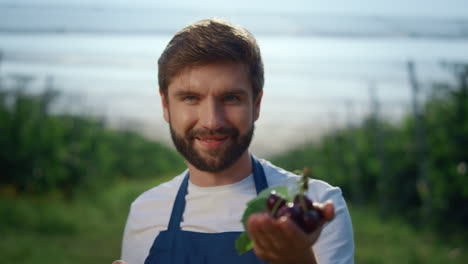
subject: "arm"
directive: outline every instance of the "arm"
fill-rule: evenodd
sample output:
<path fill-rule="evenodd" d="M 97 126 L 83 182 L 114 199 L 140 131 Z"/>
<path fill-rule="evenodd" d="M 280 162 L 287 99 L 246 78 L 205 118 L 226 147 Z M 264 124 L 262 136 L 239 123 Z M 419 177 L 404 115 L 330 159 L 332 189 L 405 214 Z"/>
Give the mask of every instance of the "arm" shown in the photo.
<path fill-rule="evenodd" d="M 324 225 L 320 237 L 313 247 L 314 252 L 317 258 L 317 262 L 321 264 L 354 264 L 354 242 L 352 224 L 348 209 L 345 201 L 339 188 L 327 188 L 327 191 L 321 193 L 320 197 L 316 198 L 318 201 L 331 200 L 333 201 L 335 208 L 335 216 L 333 220 Z"/>
<path fill-rule="evenodd" d="M 309 189 L 308 196 L 314 200 L 323 202 L 329 200 L 333 201 L 335 215 L 332 221 L 326 222 L 317 235 L 317 240 L 313 243 L 312 250 L 313 255 L 317 263 L 324 264 L 354 264 L 354 242 L 352 225 L 351 220 L 346 203 L 339 188 L 333 187 L 321 181 L 314 181 L 315 187 Z M 268 248 L 271 250 L 274 247 L 264 247 L 263 253 L 259 245 L 255 253 L 259 254 L 267 254 Z M 260 237 L 252 237 L 256 244 L 261 244 Z M 289 249 L 289 252 L 294 252 L 295 249 Z M 295 237 L 301 237 L 297 234 L 292 236 Z M 248 229 L 250 233 L 250 227 L 248 224 Z M 307 243 L 306 240 L 301 243 Z M 314 263 L 309 259 L 310 263 Z M 265 225 L 266 223 L 260 224 Z M 299 239 L 294 240 L 298 241 Z"/>

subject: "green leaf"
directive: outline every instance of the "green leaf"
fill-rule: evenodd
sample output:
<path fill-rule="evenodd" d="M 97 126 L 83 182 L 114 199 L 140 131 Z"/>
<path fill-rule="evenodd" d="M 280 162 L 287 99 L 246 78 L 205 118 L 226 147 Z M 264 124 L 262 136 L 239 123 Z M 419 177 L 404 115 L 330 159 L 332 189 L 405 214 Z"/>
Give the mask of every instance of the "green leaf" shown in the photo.
<path fill-rule="evenodd" d="M 247 207 L 244 212 L 242 219 L 242 222 L 245 230 L 247 230 L 247 220 L 250 215 L 254 213 L 258 213 L 267 210 L 266 203 L 271 191 L 275 191 L 279 194 L 283 196 L 286 200 L 290 200 L 287 187 L 283 186 L 275 186 L 270 188 L 266 189 L 259 193 L 259 195 L 247 203 Z"/>
<path fill-rule="evenodd" d="M 304 171 L 298 170 L 294 170 L 293 173 L 297 175 L 302 176 L 303 172 Z"/>
<path fill-rule="evenodd" d="M 247 232 L 243 232 L 237 239 L 235 242 L 235 246 L 237 251 L 239 255 L 243 254 L 253 248 L 253 242 L 250 238 Z"/>
<path fill-rule="evenodd" d="M 268 188 L 259 193 L 260 194 L 256 197 L 259 198 L 268 198 L 271 192 L 272 191 L 276 191 L 276 193 L 282 195 L 285 199 L 289 201 L 290 200 L 290 196 L 288 192 L 288 188 L 285 186 L 274 186 L 269 188 Z"/>
<path fill-rule="evenodd" d="M 247 230 L 247 223 L 248 217 L 252 214 L 268 210 L 266 204 L 271 191 L 275 191 L 278 194 L 282 196 L 287 200 L 290 201 L 290 196 L 288 192 L 288 188 L 284 186 L 273 186 L 275 187 L 268 188 L 259 193 L 259 195 L 253 199 L 249 201 L 242 217 L 242 223 L 244 227 L 244 230 Z M 236 248 L 239 254 L 242 254 L 249 250 L 253 248 L 253 241 L 249 237 L 247 231 L 241 234 L 236 241 Z"/>
<path fill-rule="evenodd" d="M 267 210 L 266 204 L 267 200 L 267 198 L 261 197 L 257 197 L 248 202 L 246 210 L 245 210 L 242 218 L 242 222 L 245 230 L 247 230 L 247 221 L 249 216 L 254 213 L 258 213 Z"/>

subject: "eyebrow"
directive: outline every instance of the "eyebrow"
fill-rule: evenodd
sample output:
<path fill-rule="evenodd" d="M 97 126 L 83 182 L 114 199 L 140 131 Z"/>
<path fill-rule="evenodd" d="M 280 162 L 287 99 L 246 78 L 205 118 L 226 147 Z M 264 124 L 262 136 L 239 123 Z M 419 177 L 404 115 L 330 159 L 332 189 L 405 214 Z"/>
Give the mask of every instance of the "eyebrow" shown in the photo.
<path fill-rule="evenodd" d="M 233 89 L 222 92 L 220 96 L 235 94 L 247 96 L 248 94 L 247 90 L 235 88 L 237 89 Z M 199 95 L 199 93 L 194 91 L 188 90 L 178 90 L 180 91 L 176 91 L 173 95 L 176 97 L 180 97 L 190 95 Z"/>
<path fill-rule="evenodd" d="M 188 95 L 198 95 L 198 93 L 192 91 L 186 90 L 179 90 L 181 91 L 176 91 L 174 94 L 175 97 L 180 97 Z"/>
<path fill-rule="evenodd" d="M 222 94 L 233 94 L 248 95 L 248 92 L 246 90 L 242 89 L 241 89 L 235 88 L 237 89 L 233 89 L 225 92 Z"/>

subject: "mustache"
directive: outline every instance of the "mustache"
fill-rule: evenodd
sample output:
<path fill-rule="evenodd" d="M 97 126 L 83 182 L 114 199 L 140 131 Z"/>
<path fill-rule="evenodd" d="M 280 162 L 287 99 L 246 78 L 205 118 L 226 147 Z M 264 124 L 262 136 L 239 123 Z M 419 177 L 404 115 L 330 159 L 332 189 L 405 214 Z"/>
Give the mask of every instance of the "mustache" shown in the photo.
<path fill-rule="evenodd" d="M 188 131 L 187 136 L 187 138 L 192 139 L 196 138 L 196 137 L 217 136 L 231 136 L 235 137 L 239 135 L 239 131 L 235 128 L 231 127 L 222 127 L 214 130 L 206 129 L 195 129 Z"/>

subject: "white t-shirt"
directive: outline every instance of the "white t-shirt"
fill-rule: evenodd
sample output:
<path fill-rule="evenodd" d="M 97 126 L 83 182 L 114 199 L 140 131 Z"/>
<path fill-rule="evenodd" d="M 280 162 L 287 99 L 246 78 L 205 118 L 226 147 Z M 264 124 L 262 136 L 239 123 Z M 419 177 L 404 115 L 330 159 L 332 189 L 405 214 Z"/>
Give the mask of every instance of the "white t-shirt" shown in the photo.
<path fill-rule="evenodd" d="M 234 184 L 212 187 L 201 187 L 194 185 L 189 181 L 186 199 L 186 205 L 181 226 L 182 230 L 198 232 L 211 233 L 234 231 L 244 231 L 241 219 L 247 202 L 256 196 L 256 190 L 252 174 L 246 178 Z M 145 192 L 132 203 L 126 225 L 123 238 L 121 259 L 131 264 L 143 264 L 155 239 L 159 232 L 167 229 L 175 198 L 186 171 L 171 180 Z M 340 189 L 318 180 L 310 180 L 308 196 L 313 202 L 324 202 L 331 199 L 335 207 L 335 216 L 333 220 L 325 225 L 319 238 L 313 248 L 319 264 L 340 263 L 354 263 L 354 244 L 352 226 L 348 210 Z M 292 187 L 297 185 L 298 176 L 275 166 L 264 160 L 259 160 L 264 170 L 267 180 L 268 186 L 284 185 Z"/>

